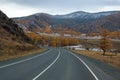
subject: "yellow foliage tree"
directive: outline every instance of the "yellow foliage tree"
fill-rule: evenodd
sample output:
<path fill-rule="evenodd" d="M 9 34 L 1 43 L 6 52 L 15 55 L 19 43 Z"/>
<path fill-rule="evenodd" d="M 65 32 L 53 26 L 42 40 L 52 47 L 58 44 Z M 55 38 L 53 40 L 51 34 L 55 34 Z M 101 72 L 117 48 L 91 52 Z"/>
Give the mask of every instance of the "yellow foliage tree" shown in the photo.
<path fill-rule="evenodd" d="M 112 47 L 111 40 L 109 38 L 110 34 L 109 36 L 109 31 L 106 29 L 104 29 L 101 33 L 102 39 L 100 39 L 100 47 L 103 51 L 103 55 L 105 55 L 106 51 L 111 49 Z"/>

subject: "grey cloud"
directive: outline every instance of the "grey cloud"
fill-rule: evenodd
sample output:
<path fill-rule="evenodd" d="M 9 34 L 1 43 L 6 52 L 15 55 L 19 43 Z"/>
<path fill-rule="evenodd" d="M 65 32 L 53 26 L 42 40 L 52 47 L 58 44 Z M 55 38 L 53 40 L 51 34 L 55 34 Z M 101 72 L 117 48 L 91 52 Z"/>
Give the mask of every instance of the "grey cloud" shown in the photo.
<path fill-rule="evenodd" d="M 88 5 L 93 5 L 93 6 L 97 4 L 98 5 L 120 5 L 120 0 L 0 0 L 3 2 L 7 2 L 5 3 L 9 2 L 7 3 L 12 2 L 22 5 L 37 6 L 42 6 L 40 5 L 45 6 L 58 6 L 56 5 L 61 6 L 59 5 L 63 6 L 67 6 L 71 5 L 69 6 L 74 5 L 72 6 L 79 5 L 83 5 L 81 6 Z"/>
<path fill-rule="evenodd" d="M 101 0 L 104 5 L 109 5 L 107 6 L 114 5 L 117 6 L 115 5 L 120 5 L 120 0 Z"/>
<path fill-rule="evenodd" d="M 2 2 L 7 3 L 13 3 L 23 6 L 21 5 L 28 6 L 38 8 L 38 9 L 41 8 L 47 9 L 52 11 L 53 10 L 58 10 L 56 9 L 61 10 L 63 9 L 63 11 L 67 11 L 71 9 L 72 10 L 95 10 L 102 7 L 107 6 L 113 6 L 120 5 L 120 0 L 1 0 L 0 3 L 4 3 Z"/>
<path fill-rule="evenodd" d="M 105 0 L 83 0 L 85 1 L 81 0 L 2 0 L 0 1 L 9 2 L 7 3 L 11 2 L 22 5 L 31 6 L 37 7 L 40 6 L 50 6 L 63 7 L 61 6 L 65 7 L 69 7 L 74 6 L 72 7 L 77 6 L 87 6 L 92 5 L 90 6 L 94 5 L 93 6 L 97 4 L 98 5 L 103 5 L 105 1 L 106 2 L 108 3 L 108 0 L 107 1 Z"/>

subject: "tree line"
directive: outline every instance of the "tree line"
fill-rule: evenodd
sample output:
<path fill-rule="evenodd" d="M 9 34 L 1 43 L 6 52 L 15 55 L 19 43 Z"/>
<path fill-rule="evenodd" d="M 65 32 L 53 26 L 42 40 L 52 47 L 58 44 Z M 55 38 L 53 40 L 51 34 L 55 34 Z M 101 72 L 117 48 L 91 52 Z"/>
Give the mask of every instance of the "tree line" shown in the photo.
<path fill-rule="evenodd" d="M 99 48 L 103 51 L 103 55 L 105 55 L 106 52 L 111 50 L 113 47 L 112 41 L 111 39 L 115 37 L 115 38 L 119 39 L 120 34 L 119 36 L 118 34 L 120 33 L 116 32 L 110 32 L 106 29 L 99 29 L 97 33 L 92 33 L 87 35 L 92 36 L 96 36 L 94 35 L 99 36 L 101 36 L 101 40 L 100 38 L 99 41 L 97 43 L 93 42 L 88 42 L 85 40 L 83 41 L 78 38 L 73 38 L 61 36 L 50 36 L 37 34 L 32 32 L 28 33 L 25 34 L 31 39 L 32 43 L 36 46 L 47 46 L 58 47 L 69 46 L 81 44 L 85 46 L 86 50 L 88 50 L 92 47 L 94 47 L 94 46 Z M 117 50 L 119 51 L 119 47 Z"/>
<path fill-rule="evenodd" d="M 32 43 L 37 46 L 49 46 L 56 47 L 69 46 L 75 45 L 79 44 L 80 40 L 81 39 L 75 38 L 73 38 L 61 36 L 54 36 L 40 35 L 32 32 L 30 33 L 26 33 L 26 35 L 32 40 L 31 44 Z"/>
<path fill-rule="evenodd" d="M 103 52 L 102 56 L 103 55 L 105 55 L 107 51 L 108 52 L 109 51 L 110 52 L 114 52 L 115 53 L 120 52 L 120 46 L 118 45 L 120 45 L 118 41 L 117 43 L 119 44 L 115 44 L 116 41 L 113 40 L 120 40 L 120 31 L 117 31 L 111 32 L 106 29 L 98 28 L 98 31 L 95 33 L 91 33 L 86 36 L 100 36 L 101 38 L 96 41 L 87 41 L 87 40 L 83 42 L 84 47 L 85 45 L 86 50 L 90 50 L 88 49 L 95 47 L 101 49 Z"/>

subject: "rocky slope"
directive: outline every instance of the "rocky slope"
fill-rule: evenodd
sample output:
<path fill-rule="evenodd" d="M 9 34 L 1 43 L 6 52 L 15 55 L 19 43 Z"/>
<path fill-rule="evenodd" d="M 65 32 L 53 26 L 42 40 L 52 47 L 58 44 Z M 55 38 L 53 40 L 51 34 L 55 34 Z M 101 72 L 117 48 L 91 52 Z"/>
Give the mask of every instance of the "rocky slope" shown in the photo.
<path fill-rule="evenodd" d="M 18 26 L 13 20 L 8 18 L 1 10 L 0 13 L 0 56 L 4 55 L 13 54 L 17 53 L 19 49 L 19 51 L 25 50 L 31 47 L 32 49 L 32 45 L 28 43 L 29 41 L 29 40 L 25 35 L 22 29 L 19 27 Z"/>

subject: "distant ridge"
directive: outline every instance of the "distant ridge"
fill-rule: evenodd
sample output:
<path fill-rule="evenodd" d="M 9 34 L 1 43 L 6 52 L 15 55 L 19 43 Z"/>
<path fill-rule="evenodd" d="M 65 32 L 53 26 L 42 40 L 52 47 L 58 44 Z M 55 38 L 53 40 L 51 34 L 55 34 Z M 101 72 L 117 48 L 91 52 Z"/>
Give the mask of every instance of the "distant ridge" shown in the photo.
<path fill-rule="evenodd" d="M 44 13 L 39 13 L 35 14 L 25 17 L 14 18 L 14 19 L 19 25 L 23 25 L 20 27 L 25 27 L 29 30 L 33 30 L 33 27 L 35 31 L 35 29 L 39 29 L 41 30 L 43 28 L 51 26 L 49 29 L 51 29 L 51 31 L 56 32 L 56 28 L 57 30 L 61 27 L 62 29 L 67 28 L 67 29 L 71 29 L 84 33 L 95 32 L 97 27 L 97 26 L 101 26 L 102 28 L 106 28 L 111 31 L 113 31 L 120 30 L 120 26 L 118 25 L 120 25 L 119 21 L 120 15 L 119 17 L 120 11 L 110 11 L 106 12 L 90 13 L 82 11 L 76 11 L 78 12 L 69 13 L 71 14 L 61 15 L 52 15 Z"/>

